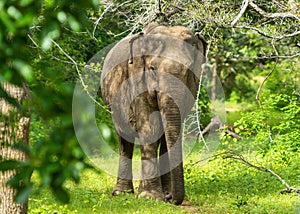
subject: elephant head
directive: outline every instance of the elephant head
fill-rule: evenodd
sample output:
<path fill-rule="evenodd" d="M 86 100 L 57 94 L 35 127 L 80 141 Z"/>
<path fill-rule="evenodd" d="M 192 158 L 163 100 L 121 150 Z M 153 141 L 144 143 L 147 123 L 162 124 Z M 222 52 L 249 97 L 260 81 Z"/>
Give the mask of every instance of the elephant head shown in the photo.
<path fill-rule="evenodd" d="M 152 196 L 159 200 L 170 200 L 176 204 L 181 204 L 184 198 L 184 183 L 182 159 L 182 144 L 181 140 L 182 122 L 193 106 L 197 92 L 201 67 L 205 60 L 205 51 L 206 43 L 202 38 L 195 35 L 188 29 L 182 26 L 175 26 L 171 27 L 154 24 L 150 24 L 142 33 L 122 40 L 108 53 L 104 63 L 101 79 L 101 90 L 104 101 L 108 104 L 113 112 L 112 116 L 120 141 L 119 145 L 120 155 L 118 181 L 113 194 L 124 191 L 133 191 L 132 178 L 132 158 L 133 144 L 136 137 L 140 138 L 140 142 L 142 163 L 141 196 Z"/>

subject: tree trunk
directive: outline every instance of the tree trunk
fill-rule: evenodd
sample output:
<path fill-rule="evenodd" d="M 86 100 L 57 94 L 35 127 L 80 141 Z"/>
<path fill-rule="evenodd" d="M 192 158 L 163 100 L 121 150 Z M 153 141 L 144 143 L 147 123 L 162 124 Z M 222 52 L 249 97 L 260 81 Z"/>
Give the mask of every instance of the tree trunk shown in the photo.
<path fill-rule="evenodd" d="M 1 114 L 0 127 L 0 157 L 7 160 L 14 160 L 23 161 L 26 159 L 26 155 L 22 152 L 18 150 L 13 149 L 11 146 L 20 141 L 28 144 L 29 138 L 29 127 L 30 119 L 22 116 L 17 110 L 14 106 L 10 105 L 7 101 L 0 97 L 0 110 Z M 14 175 L 15 171 L 11 170 L 10 171 L 0 172 L 0 214 L 23 214 L 27 213 L 28 202 L 22 204 L 14 202 L 14 198 L 16 190 L 7 186 L 6 182 Z M 25 99 L 28 94 L 28 90 L 16 86 L 8 83 L 3 83 L 2 86 L 5 91 L 12 97 L 16 99 L 21 103 L 22 100 Z"/>

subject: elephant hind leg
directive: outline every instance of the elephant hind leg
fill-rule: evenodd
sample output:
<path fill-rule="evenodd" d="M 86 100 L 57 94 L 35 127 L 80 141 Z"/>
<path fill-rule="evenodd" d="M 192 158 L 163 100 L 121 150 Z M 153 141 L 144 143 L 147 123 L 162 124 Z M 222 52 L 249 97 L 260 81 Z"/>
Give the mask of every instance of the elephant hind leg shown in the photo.
<path fill-rule="evenodd" d="M 119 165 L 117 183 L 114 188 L 112 194 L 114 196 L 118 195 L 122 192 L 127 193 L 134 193 L 134 190 L 132 180 L 132 160 L 134 145 L 134 137 L 131 142 L 130 142 L 119 136 Z"/>

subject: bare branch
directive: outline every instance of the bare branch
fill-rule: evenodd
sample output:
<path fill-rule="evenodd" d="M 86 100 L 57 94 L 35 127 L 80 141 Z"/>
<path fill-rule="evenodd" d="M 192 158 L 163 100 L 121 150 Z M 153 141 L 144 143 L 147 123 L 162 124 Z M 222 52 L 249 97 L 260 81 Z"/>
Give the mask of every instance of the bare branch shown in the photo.
<path fill-rule="evenodd" d="M 158 12 L 161 14 L 162 13 L 161 0 L 158 0 Z"/>
<path fill-rule="evenodd" d="M 185 10 L 185 9 L 175 5 L 172 5 L 173 8 L 174 6 L 174 10 L 170 12 L 165 14 L 165 17 L 168 18 L 169 18 L 175 14 L 180 12 L 184 12 Z"/>
<path fill-rule="evenodd" d="M 274 71 L 276 67 L 278 62 L 278 58 L 277 58 L 274 65 L 272 69 L 267 75 L 262 82 L 259 87 L 256 94 L 256 99 L 259 105 L 261 110 L 263 109 L 262 106 L 260 98 L 260 92 L 263 86 L 267 80 Z"/>
<path fill-rule="evenodd" d="M 226 151 L 224 152 L 222 152 L 217 154 L 211 155 L 213 156 L 206 157 L 195 162 L 191 164 L 193 166 L 199 163 L 209 160 L 216 158 L 223 155 L 228 154 L 228 152 Z"/>
<path fill-rule="evenodd" d="M 249 4 L 249 1 L 251 0 L 243 0 L 242 8 L 241 9 L 238 15 L 231 23 L 231 25 L 232 27 L 236 25 L 236 24 L 240 19 L 245 12 Z"/>
<path fill-rule="evenodd" d="M 300 57 L 300 52 L 298 53 L 296 53 L 292 55 L 277 55 L 267 56 L 253 57 L 256 59 L 290 59 Z"/>
<path fill-rule="evenodd" d="M 260 92 L 263 86 L 269 77 L 274 71 L 278 62 L 278 58 L 276 58 L 276 61 L 272 69 L 264 79 L 260 85 L 257 91 L 256 98 L 257 101 L 259 105 L 261 110 L 262 110 L 262 106 L 260 98 Z M 274 44 L 274 40 L 272 40 L 272 45 L 274 52 L 275 50 L 276 56 L 278 56 L 278 52 Z"/>
<path fill-rule="evenodd" d="M 295 15 L 291 13 L 270 13 L 266 12 L 257 5 L 251 0 L 249 3 L 250 6 L 259 14 L 267 18 L 289 18 L 297 20 L 300 20 L 300 18 Z"/>
<path fill-rule="evenodd" d="M 200 112 L 201 114 L 199 107 L 199 99 L 201 96 L 201 87 L 203 79 L 204 66 L 203 64 L 201 71 L 200 77 L 199 80 L 199 84 L 197 94 L 196 103 L 195 101 L 196 109 L 196 117 L 198 133 L 198 139 L 200 142 L 200 138 L 204 143 L 204 144 L 206 148 L 208 152 L 209 150 L 209 148 L 203 136 L 201 129 L 200 116 Z"/>
<path fill-rule="evenodd" d="M 96 39 L 95 36 L 95 32 L 99 23 L 103 18 L 104 16 L 113 5 L 113 3 L 112 3 L 108 5 L 105 10 L 104 10 L 96 21 L 95 24 L 92 34 L 92 38 L 95 39 Z"/>
<path fill-rule="evenodd" d="M 28 34 L 27 35 L 32 42 L 35 46 L 36 48 L 40 48 L 38 44 L 36 42 L 31 36 L 32 35 Z"/>
<path fill-rule="evenodd" d="M 249 26 L 234 26 L 235 28 L 246 29 L 252 30 L 255 31 L 261 35 L 268 38 L 279 40 L 286 38 L 294 37 L 300 35 L 300 31 L 295 31 L 295 32 L 290 34 L 286 34 L 279 36 L 270 35 L 257 28 Z"/>
<path fill-rule="evenodd" d="M 248 166 L 256 169 L 260 171 L 269 173 L 279 180 L 286 188 L 286 189 L 280 191 L 280 193 L 288 193 L 295 192 L 299 194 L 300 194 L 300 189 L 291 187 L 289 185 L 284 179 L 272 170 L 261 166 L 257 166 L 251 163 L 244 158 L 243 155 L 237 153 L 233 151 L 228 151 L 224 158 L 230 158 L 241 161 L 244 164 Z"/>
<path fill-rule="evenodd" d="M 285 187 L 286 188 L 280 191 L 281 194 L 286 193 L 296 192 L 296 193 L 300 194 L 300 189 L 298 188 L 291 187 L 281 176 L 272 170 L 271 169 L 260 166 L 255 165 L 246 160 L 243 155 L 237 153 L 237 152 L 230 150 L 228 151 L 222 152 L 218 154 L 213 155 L 200 160 L 192 164 L 192 166 L 193 166 L 201 162 L 213 159 L 221 156 L 224 159 L 228 159 L 228 158 L 240 161 L 245 165 L 251 167 L 260 171 L 269 173 L 282 183 Z"/>

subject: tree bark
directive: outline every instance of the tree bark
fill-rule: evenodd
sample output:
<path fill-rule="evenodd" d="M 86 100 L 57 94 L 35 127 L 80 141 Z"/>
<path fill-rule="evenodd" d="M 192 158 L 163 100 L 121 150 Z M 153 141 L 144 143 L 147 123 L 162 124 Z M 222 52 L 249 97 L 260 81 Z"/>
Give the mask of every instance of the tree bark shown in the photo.
<path fill-rule="evenodd" d="M 29 129 L 30 119 L 22 116 L 20 112 L 17 111 L 17 109 L 2 98 L 0 98 L 0 110 L 1 114 L 0 127 L 0 155 L 1 159 L 8 160 L 13 160 L 24 161 L 26 158 L 26 154 L 18 150 L 13 149 L 12 146 L 16 143 L 22 142 L 28 144 L 29 140 Z M 8 171 L 0 172 L 0 214 L 23 214 L 27 213 L 28 205 L 28 201 L 22 204 L 14 202 L 14 198 L 16 190 L 6 185 L 6 182 L 14 175 L 15 171 L 11 170 Z M 7 83 L 3 83 L 2 88 L 12 97 L 18 100 L 20 104 L 28 95 L 28 91 L 25 86 L 23 88 Z"/>

